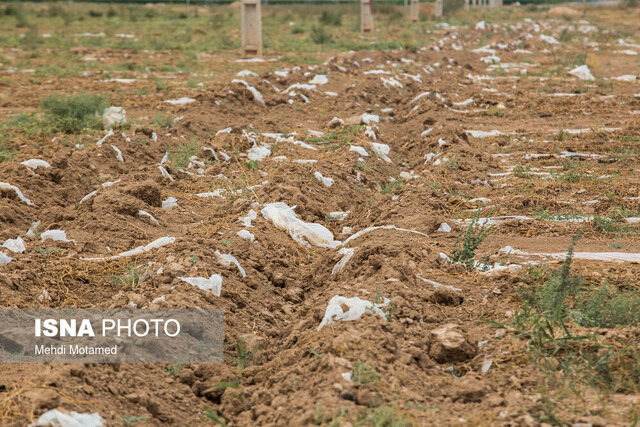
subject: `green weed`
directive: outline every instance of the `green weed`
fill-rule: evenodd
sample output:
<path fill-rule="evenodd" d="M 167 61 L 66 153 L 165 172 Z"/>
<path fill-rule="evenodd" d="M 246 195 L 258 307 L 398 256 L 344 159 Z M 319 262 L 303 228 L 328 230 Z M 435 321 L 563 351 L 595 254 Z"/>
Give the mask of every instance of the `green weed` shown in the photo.
<path fill-rule="evenodd" d="M 167 113 L 155 113 L 152 118 L 151 123 L 157 127 L 170 129 L 174 124 L 174 118 Z"/>
<path fill-rule="evenodd" d="M 249 348 L 247 344 L 243 338 L 239 338 L 236 344 L 236 356 L 233 358 L 241 373 L 245 368 L 251 365 L 258 362 L 260 358 L 260 354 L 258 346 L 256 346 L 253 348 Z"/>
<path fill-rule="evenodd" d="M 388 194 L 393 193 L 397 190 L 401 190 L 404 186 L 405 180 L 400 178 L 386 183 L 383 185 L 381 190 L 382 194 Z"/>
<path fill-rule="evenodd" d="M 482 243 L 488 236 L 493 228 L 493 225 L 487 226 L 487 223 L 479 224 L 479 213 L 476 213 L 466 230 L 461 230 L 457 237 L 452 254 L 452 259 L 453 263 L 461 263 L 470 269 L 474 267 L 475 263 L 475 252 Z M 461 239 L 462 237 L 462 247 L 458 248 Z"/>
<path fill-rule="evenodd" d="M 111 280 L 112 284 L 119 286 L 135 288 L 139 285 L 141 279 L 145 272 L 144 268 L 137 266 L 133 263 L 129 263 L 124 267 L 122 269 L 122 274 L 118 275 L 111 276 Z"/>
<path fill-rule="evenodd" d="M 85 94 L 66 96 L 54 95 L 46 98 L 41 102 L 41 106 L 45 113 L 48 123 L 54 130 L 69 134 L 79 133 L 85 129 L 100 129 L 102 126 L 100 117 L 109 103 L 107 97 L 102 95 Z"/>
<path fill-rule="evenodd" d="M 149 417 L 147 416 L 130 416 L 128 415 L 123 417 L 120 421 L 121 424 L 126 425 L 130 425 L 144 421 L 149 419 Z"/>
<path fill-rule="evenodd" d="M 310 31 L 310 37 L 313 43 L 322 45 L 330 43 L 332 39 L 331 33 L 322 25 L 313 25 Z"/>
<path fill-rule="evenodd" d="M 379 378 L 379 373 L 372 367 L 359 361 L 356 361 L 352 372 L 351 381 L 362 384 L 368 384 L 373 383 Z"/>
<path fill-rule="evenodd" d="M 198 151 L 197 140 L 193 138 L 188 141 L 183 143 L 178 147 L 176 151 L 172 153 L 170 152 L 170 159 L 172 167 L 180 168 L 184 168 L 188 166 L 191 157 L 195 155 Z"/>

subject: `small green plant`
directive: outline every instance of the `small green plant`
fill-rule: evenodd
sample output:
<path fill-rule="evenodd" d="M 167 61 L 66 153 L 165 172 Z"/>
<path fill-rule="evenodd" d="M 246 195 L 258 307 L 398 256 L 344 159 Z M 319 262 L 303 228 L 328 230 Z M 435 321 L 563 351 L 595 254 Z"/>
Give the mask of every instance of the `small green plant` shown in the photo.
<path fill-rule="evenodd" d="M 39 248 L 36 248 L 36 251 L 42 255 L 47 255 L 51 253 L 59 251 L 60 249 L 56 247 L 45 249 L 41 247 L 37 247 Z"/>
<path fill-rule="evenodd" d="M 588 219 L 588 215 L 586 214 L 570 212 L 554 214 L 550 213 L 548 209 L 542 209 L 544 210 L 539 210 L 532 213 L 533 216 L 541 219 L 547 221 L 556 221 L 560 222 L 575 221 L 580 221 Z"/>
<path fill-rule="evenodd" d="M 338 427 L 343 425 L 342 419 L 347 415 L 347 408 L 342 408 L 334 413 L 326 413 L 326 412 L 321 402 L 317 402 L 314 418 L 314 425 L 320 426 L 324 425 L 332 427 Z M 355 425 L 359 426 L 362 424 L 357 424 Z"/>
<path fill-rule="evenodd" d="M 168 365 L 164 370 L 172 376 L 174 376 L 182 371 L 181 370 L 183 364 L 181 363 L 175 363 Z"/>
<path fill-rule="evenodd" d="M 130 416 L 128 415 L 123 417 L 120 421 L 121 424 L 126 425 L 130 425 L 138 423 L 146 420 L 150 418 L 147 416 Z"/>
<path fill-rule="evenodd" d="M 565 320 L 567 313 L 566 305 L 565 303 L 568 296 L 574 294 L 582 284 L 583 280 L 582 276 L 575 276 L 570 274 L 571 267 L 573 259 L 573 252 L 575 243 L 579 239 L 580 233 L 577 233 L 572 239 L 563 265 L 558 269 L 553 271 L 548 277 L 546 283 L 533 294 L 527 296 L 523 294 L 527 302 L 546 318 L 550 319 L 553 323 L 558 324 Z"/>
<path fill-rule="evenodd" d="M 157 127 L 166 128 L 170 129 L 169 128 L 173 127 L 174 123 L 174 118 L 170 115 L 167 113 L 155 113 L 152 118 L 151 123 Z"/>
<path fill-rule="evenodd" d="M 54 130 L 65 133 L 72 134 L 79 133 L 85 129 L 100 129 L 102 126 L 100 117 L 105 109 L 108 105 L 108 100 L 105 96 L 90 94 L 79 94 L 66 97 L 55 95 L 46 98 L 42 101 L 41 106 L 45 113 L 48 123 Z"/>
<path fill-rule="evenodd" d="M 372 411 L 363 414 L 359 414 L 358 421 L 354 426 L 358 426 L 393 427 L 399 427 L 410 426 L 413 424 L 405 419 L 399 410 L 391 406 L 381 405 L 376 408 Z"/>
<path fill-rule="evenodd" d="M 129 263 L 124 267 L 122 269 L 122 274 L 115 276 L 111 276 L 111 280 L 114 285 L 134 288 L 138 286 L 143 275 L 144 275 L 145 271 L 142 267 L 137 266 L 133 263 Z"/>
<path fill-rule="evenodd" d="M 524 166 L 520 164 L 517 164 L 513 169 L 513 175 L 519 178 L 529 178 L 528 172 L 530 172 L 530 166 Z"/>
<path fill-rule="evenodd" d="M 367 384 L 374 383 L 377 379 L 379 377 L 379 373 L 372 367 L 359 361 L 356 361 L 353 369 L 351 378 L 353 382 L 363 384 Z"/>
<path fill-rule="evenodd" d="M 461 166 L 461 165 L 457 160 L 453 159 L 449 160 L 447 160 L 444 165 L 455 170 L 460 170 Z"/>
<path fill-rule="evenodd" d="M 245 163 L 249 169 L 250 170 L 258 170 L 259 166 L 259 162 L 257 161 L 246 161 Z"/>
<path fill-rule="evenodd" d="M 576 183 L 582 180 L 582 179 L 589 178 L 588 176 L 584 176 L 581 172 L 580 165 L 573 161 L 563 161 L 563 167 L 565 171 L 563 174 L 558 176 L 558 179 L 562 181 L 572 183 Z"/>
<path fill-rule="evenodd" d="M 331 145 L 335 144 L 344 145 L 350 144 L 354 140 L 356 133 L 360 130 L 362 130 L 366 127 L 362 125 L 352 125 L 344 129 L 342 129 L 330 132 L 321 136 L 307 139 L 309 143 L 319 144 L 326 145 Z"/>
<path fill-rule="evenodd" d="M 635 232 L 635 231 L 631 226 L 619 224 L 621 223 L 625 223 L 624 217 L 620 217 L 612 218 L 595 215 L 593 220 L 593 224 L 596 229 L 597 230 L 603 233 L 608 234 L 619 236 L 625 234 L 631 234 Z"/>
<path fill-rule="evenodd" d="M 468 268 L 473 268 L 475 264 L 475 252 L 492 231 L 493 225 L 487 226 L 487 220 L 480 225 L 479 213 L 476 213 L 470 223 L 466 230 L 461 230 L 457 237 L 451 257 L 453 263 L 461 263 Z M 458 248 L 461 238 L 463 238 L 462 243 L 462 247 Z"/>
<path fill-rule="evenodd" d="M 381 189 L 382 194 L 389 194 L 393 192 L 395 192 L 395 190 L 400 190 L 404 187 L 404 183 L 405 183 L 404 179 L 400 178 L 386 183 L 382 186 L 382 191 Z"/>
<path fill-rule="evenodd" d="M 484 113 L 484 114 L 488 116 L 498 117 L 502 117 L 505 115 L 506 111 L 507 110 L 501 109 L 492 108 L 488 110 Z"/>
<path fill-rule="evenodd" d="M 338 26 L 338 27 L 342 25 L 342 13 L 334 13 L 330 11 L 323 11 L 321 15 L 319 20 L 321 24 L 331 26 Z"/>
<path fill-rule="evenodd" d="M 331 33 L 322 25 L 313 25 L 310 31 L 310 36 L 313 43 L 322 45 L 330 43 L 332 39 Z"/>
<path fill-rule="evenodd" d="M 394 304 L 389 302 L 385 307 L 383 311 L 385 319 L 389 322 L 393 322 L 392 315 L 399 309 Z M 381 306 L 385 302 L 385 298 L 383 296 L 382 292 L 378 290 L 375 296 L 373 301 L 375 305 Z M 374 305 L 365 308 L 367 312 L 375 313 Z"/>
<path fill-rule="evenodd" d="M 167 85 L 165 81 L 160 79 L 155 79 L 155 87 L 157 91 L 164 91 L 167 89 Z"/>
<path fill-rule="evenodd" d="M 607 283 L 606 283 L 598 289 L 592 287 L 580 294 L 576 299 L 571 315 L 578 324 L 587 327 L 612 328 L 618 325 L 625 326 L 638 326 L 640 323 L 640 291 L 633 287 L 625 290 L 620 290 Z"/>
<path fill-rule="evenodd" d="M 365 162 L 361 161 L 357 161 L 354 166 L 358 169 L 366 172 L 372 170 L 372 167 L 370 166 Z"/>
<path fill-rule="evenodd" d="M 311 347 L 309 351 L 311 358 L 312 361 L 317 359 L 323 356 L 323 353 L 319 353 L 315 348 Z"/>
<path fill-rule="evenodd" d="M 190 77 L 187 81 L 187 87 L 192 88 L 196 88 L 198 87 L 200 82 L 198 80 L 191 78 Z"/>
<path fill-rule="evenodd" d="M 8 161 L 12 159 L 13 155 L 10 148 L 9 144 L 5 142 L 2 140 L 0 140 L 0 163 Z"/>
<path fill-rule="evenodd" d="M 250 349 L 248 345 L 244 338 L 240 337 L 236 344 L 236 356 L 233 358 L 240 371 L 242 371 L 249 366 L 259 361 L 260 357 L 259 349 L 257 345 Z"/>
<path fill-rule="evenodd" d="M 42 226 L 40 222 L 34 222 L 33 220 L 29 219 L 30 225 L 30 230 L 32 230 L 34 234 L 35 238 L 39 240 L 41 237 L 42 230 Z"/>
<path fill-rule="evenodd" d="M 211 420 L 215 423 L 221 426 L 226 427 L 226 423 L 220 418 L 221 416 L 218 410 L 214 410 L 210 408 L 205 408 L 203 412 L 206 417 Z"/>
<path fill-rule="evenodd" d="M 194 137 L 192 139 L 181 144 L 174 153 L 170 153 L 171 165 L 177 168 L 183 168 L 187 167 L 190 161 L 191 157 L 195 155 L 198 152 L 197 141 Z"/>

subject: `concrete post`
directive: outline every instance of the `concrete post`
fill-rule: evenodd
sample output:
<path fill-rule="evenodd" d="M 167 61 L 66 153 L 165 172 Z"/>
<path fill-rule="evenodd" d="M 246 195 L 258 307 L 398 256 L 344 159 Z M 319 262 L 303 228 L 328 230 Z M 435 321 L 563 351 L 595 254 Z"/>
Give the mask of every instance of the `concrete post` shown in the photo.
<path fill-rule="evenodd" d="M 410 13 L 412 23 L 413 22 L 418 22 L 419 18 L 419 11 L 420 5 L 419 0 L 411 0 Z"/>
<path fill-rule="evenodd" d="M 443 16 L 443 0 L 436 0 L 435 3 L 435 17 L 438 18 Z"/>
<path fill-rule="evenodd" d="M 261 0 L 242 0 L 241 13 L 241 33 L 243 55 L 250 55 L 261 56 L 262 54 L 261 16 Z"/>
<path fill-rule="evenodd" d="M 368 32 L 372 32 L 374 26 L 372 4 L 372 0 L 361 0 L 361 32 L 363 33 Z"/>

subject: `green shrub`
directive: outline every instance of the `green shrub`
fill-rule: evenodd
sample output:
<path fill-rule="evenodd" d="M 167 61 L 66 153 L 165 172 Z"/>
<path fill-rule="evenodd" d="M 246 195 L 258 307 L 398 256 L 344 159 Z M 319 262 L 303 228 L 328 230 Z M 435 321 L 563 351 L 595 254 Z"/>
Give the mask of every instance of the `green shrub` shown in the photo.
<path fill-rule="evenodd" d="M 546 374 L 550 384 L 571 384 L 576 380 L 599 388 L 607 392 L 636 393 L 640 386 L 640 353 L 635 342 L 628 342 L 619 338 L 608 339 L 594 331 L 580 331 L 579 336 L 572 332 L 572 319 L 580 326 L 599 328 L 619 326 L 636 327 L 640 320 L 640 292 L 634 289 L 619 291 L 606 284 L 599 289 L 582 287 L 582 277 L 570 274 L 573 257 L 573 248 L 579 234 L 572 239 L 564 265 L 547 275 L 537 275 L 536 281 L 545 281 L 541 286 L 537 283 L 528 289 L 520 289 L 524 309 L 514 317 L 513 328 L 517 335 L 529 340 L 528 353 L 540 369 Z"/>
<path fill-rule="evenodd" d="M 479 215 L 477 212 L 466 230 L 467 231 L 461 230 L 457 238 L 452 251 L 452 261 L 455 263 L 461 263 L 468 268 L 473 268 L 475 263 L 475 251 L 491 232 L 493 225 L 487 227 L 487 223 L 479 224 Z M 458 248 L 463 233 L 464 233 L 464 237 L 462 241 L 462 247 Z"/>
<path fill-rule="evenodd" d="M 320 23 L 324 25 L 337 26 L 341 26 L 342 24 L 342 14 L 338 13 L 334 13 L 330 11 L 323 11 L 321 16 L 320 19 Z"/>
<path fill-rule="evenodd" d="M 636 326 L 640 324 L 640 292 L 634 288 L 627 290 L 618 290 L 608 284 L 606 284 L 598 289 L 592 288 L 583 293 L 578 296 L 571 314 L 578 324 L 589 327 L 611 328 L 617 325 L 626 326 Z"/>
<path fill-rule="evenodd" d="M 323 25 L 314 25 L 311 29 L 310 33 L 311 39 L 315 44 L 325 44 L 330 43 L 332 38 L 331 34 L 327 31 Z"/>
<path fill-rule="evenodd" d="M 543 286 L 537 289 L 531 294 L 523 294 L 525 301 L 539 313 L 557 323 L 562 322 L 568 312 L 566 306 L 566 301 L 569 296 L 575 294 L 579 289 L 583 281 L 583 276 L 571 275 L 570 271 L 573 259 L 573 253 L 574 245 L 578 238 L 578 234 L 573 238 L 569 247 L 567 256 L 563 264 L 560 268 L 553 270 Z"/>
<path fill-rule="evenodd" d="M 40 105 L 46 114 L 46 120 L 53 129 L 62 132 L 70 134 L 79 133 L 84 129 L 100 129 L 102 126 L 100 116 L 109 103 L 107 96 L 91 94 L 81 94 L 65 97 L 55 95 L 45 98 Z"/>

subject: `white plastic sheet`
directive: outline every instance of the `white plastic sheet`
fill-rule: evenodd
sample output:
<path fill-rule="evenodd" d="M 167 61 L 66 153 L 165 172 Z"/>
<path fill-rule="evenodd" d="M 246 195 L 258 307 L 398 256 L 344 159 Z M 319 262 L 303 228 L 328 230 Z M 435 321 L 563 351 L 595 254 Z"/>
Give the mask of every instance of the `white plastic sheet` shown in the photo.
<path fill-rule="evenodd" d="M 379 116 L 374 114 L 365 113 L 361 115 L 361 118 L 362 122 L 366 124 L 377 123 L 379 122 Z"/>
<path fill-rule="evenodd" d="M 249 160 L 254 161 L 262 161 L 267 157 L 271 155 L 271 151 L 269 147 L 265 145 L 260 146 L 254 145 L 248 152 L 247 156 Z"/>
<path fill-rule="evenodd" d="M 583 260 L 609 262 L 625 262 L 640 263 L 640 253 L 608 252 L 573 252 L 573 259 L 578 260 Z M 500 252 L 514 255 L 525 256 L 548 257 L 559 260 L 566 259 L 567 255 L 567 252 L 553 253 L 529 253 L 506 246 L 500 250 Z"/>
<path fill-rule="evenodd" d="M 151 214 L 148 212 L 143 210 L 139 210 L 138 213 L 139 216 L 143 216 L 148 217 L 153 224 L 158 225 L 159 225 L 159 223 L 155 217 Z"/>
<path fill-rule="evenodd" d="M 184 97 L 182 97 L 176 100 L 165 100 L 164 103 L 168 103 L 167 104 L 180 106 L 195 102 L 196 100 L 192 98 Z"/>
<path fill-rule="evenodd" d="M 386 144 L 372 142 L 371 145 L 374 152 L 381 158 L 387 162 L 392 163 L 391 159 L 387 156 L 390 152 L 390 148 L 391 147 Z"/>
<path fill-rule="evenodd" d="M 255 239 L 255 238 L 254 234 L 248 231 L 243 229 L 244 230 L 239 230 L 236 234 L 241 238 L 250 240 L 252 243 Z"/>
<path fill-rule="evenodd" d="M 327 187 L 331 187 L 333 185 L 334 181 L 332 178 L 324 177 L 321 173 L 316 171 L 315 173 L 314 171 L 314 177 L 325 186 Z"/>
<path fill-rule="evenodd" d="M 244 227 L 249 228 L 253 227 L 252 222 L 254 220 L 257 218 L 257 212 L 252 209 L 248 212 L 247 216 L 238 218 L 238 220 L 242 223 Z"/>
<path fill-rule="evenodd" d="M 568 73 L 582 80 L 595 80 L 595 79 L 587 65 L 583 65 L 578 67 L 577 67 Z"/>
<path fill-rule="evenodd" d="M 55 408 L 42 414 L 36 423 L 29 425 L 39 427 L 43 426 L 60 427 L 100 427 L 104 425 L 104 420 L 98 413 L 88 414 L 79 413 L 72 411 L 68 414 L 61 412 Z"/>
<path fill-rule="evenodd" d="M 43 160 L 39 159 L 32 159 L 19 163 L 33 170 L 37 169 L 38 167 L 49 168 L 52 166 L 47 162 Z"/>
<path fill-rule="evenodd" d="M 348 298 L 339 295 L 335 295 L 329 302 L 326 309 L 325 314 L 317 330 L 319 331 L 326 325 L 331 324 L 335 321 L 339 320 L 348 321 L 353 321 L 358 319 L 367 311 L 377 314 L 384 318 L 385 314 L 380 307 L 384 307 L 388 305 L 390 300 L 385 297 L 382 303 L 378 304 L 356 297 Z M 345 312 L 342 307 L 343 305 L 348 307 L 348 310 Z"/>
<path fill-rule="evenodd" d="M 9 250 L 14 253 L 23 253 L 26 249 L 23 239 L 19 237 L 15 239 L 8 239 L 0 246 Z"/>
<path fill-rule="evenodd" d="M 344 256 L 337 262 L 332 271 L 332 274 L 336 274 L 338 273 L 343 269 L 354 254 L 356 248 L 341 248 L 338 253 Z"/>
<path fill-rule="evenodd" d="M 349 151 L 352 151 L 357 153 L 361 156 L 365 157 L 369 156 L 369 154 L 365 148 L 360 146 L 350 145 L 350 147 Z"/>
<path fill-rule="evenodd" d="M 265 102 L 263 97 L 261 93 L 254 87 L 248 84 L 246 81 L 237 79 L 233 79 L 231 83 L 236 83 L 244 85 L 250 93 L 254 96 L 254 100 L 259 103 L 265 106 Z"/>
<path fill-rule="evenodd" d="M 121 150 L 117 147 L 113 145 L 111 145 L 112 149 L 116 152 L 116 157 L 121 163 L 125 163 L 124 162 L 123 156 Z"/>
<path fill-rule="evenodd" d="M 264 218 L 272 222 L 276 227 L 287 231 L 292 238 L 297 242 L 305 246 L 309 247 L 313 245 L 321 247 L 334 248 L 340 245 L 340 242 L 333 239 L 333 235 L 330 230 L 320 224 L 312 223 L 306 223 L 298 218 L 293 209 L 283 202 L 278 202 L 265 205 L 261 212 Z"/>
<path fill-rule="evenodd" d="M 33 204 L 29 199 L 25 197 L 18 187 L 15 186 L 4 182 L 0 182 L 0 190 L 10 190 L 15 192 L 19 199 L 25 203 L 30 206 L 34 206 L 34 202 Z"/>
<path fill-rule="evenodd" d="M 52 241 L 70 242 L 76 245 L 76 244 L 75 240 L 73 240 L 67 239 L 66 232 L 62 230 L 48 230 L 42 233 L 41 232 L 41 237 L 42 241 L 49 239 L 54 240 Z"/>
<path fill-rule="evenodd" d="M 126 111 L 122 107 L 112 106 L 105 109 L 103 113 L 102 120 L 104 129 L 109 129 L 115 126 L 123 124 L 126 120 Z"/>
<path fill-rule="evenodd" d="M 116 259 L 120 258 L 140 255 L 155 249 L 171 244 L 175 243 L 175 238 L 170 236 L 166 236 L 157 239 L 150 243 L 144 246 L 140 246 L 128 251 L 123 252 L 117 255 L 109 257 L 97 258 L 80 258 L 88 261 L 100 261 Z"/>
<path fill-rule="evenodd" d="M 314 85 L 324 85 L 328 83 L 328 78 L 324 75 L 317 74 L 310 82 L 309 80 L 309 84 Z"/>
<path fill-rule="evenodd" d="M 222 254 L 217 249 L 215 253 L 218 261 L 225 266 L 231 266 L 232 263 L 237 267 L 242 277 L 246 277 L 246 272 L 240 264 L 236 257 L 231 254 Z"/>
<path fill-rule="evenodd" d="M 6 265 L 15 259 L 8 256 L 4 252 L 0 251 L 0 266 L 2 266 Z"/>
<path fill-rule="evenodd" d="M 216 296 L 220 296 L 221 292 L 222 282 L 222 276 L 219 274 L 213 274 L 207 279 L 203 277 L 177 277 L 181 280 L 199 288 L 199 289 L 207 291 L 210 290 Z"/>
<path fill-rule="evenodd" d="M 169 197 L 163 201 L 161 207 L 166 210 L 170 210 L 174 208 L 179 206 L 175 197 Z"/>

